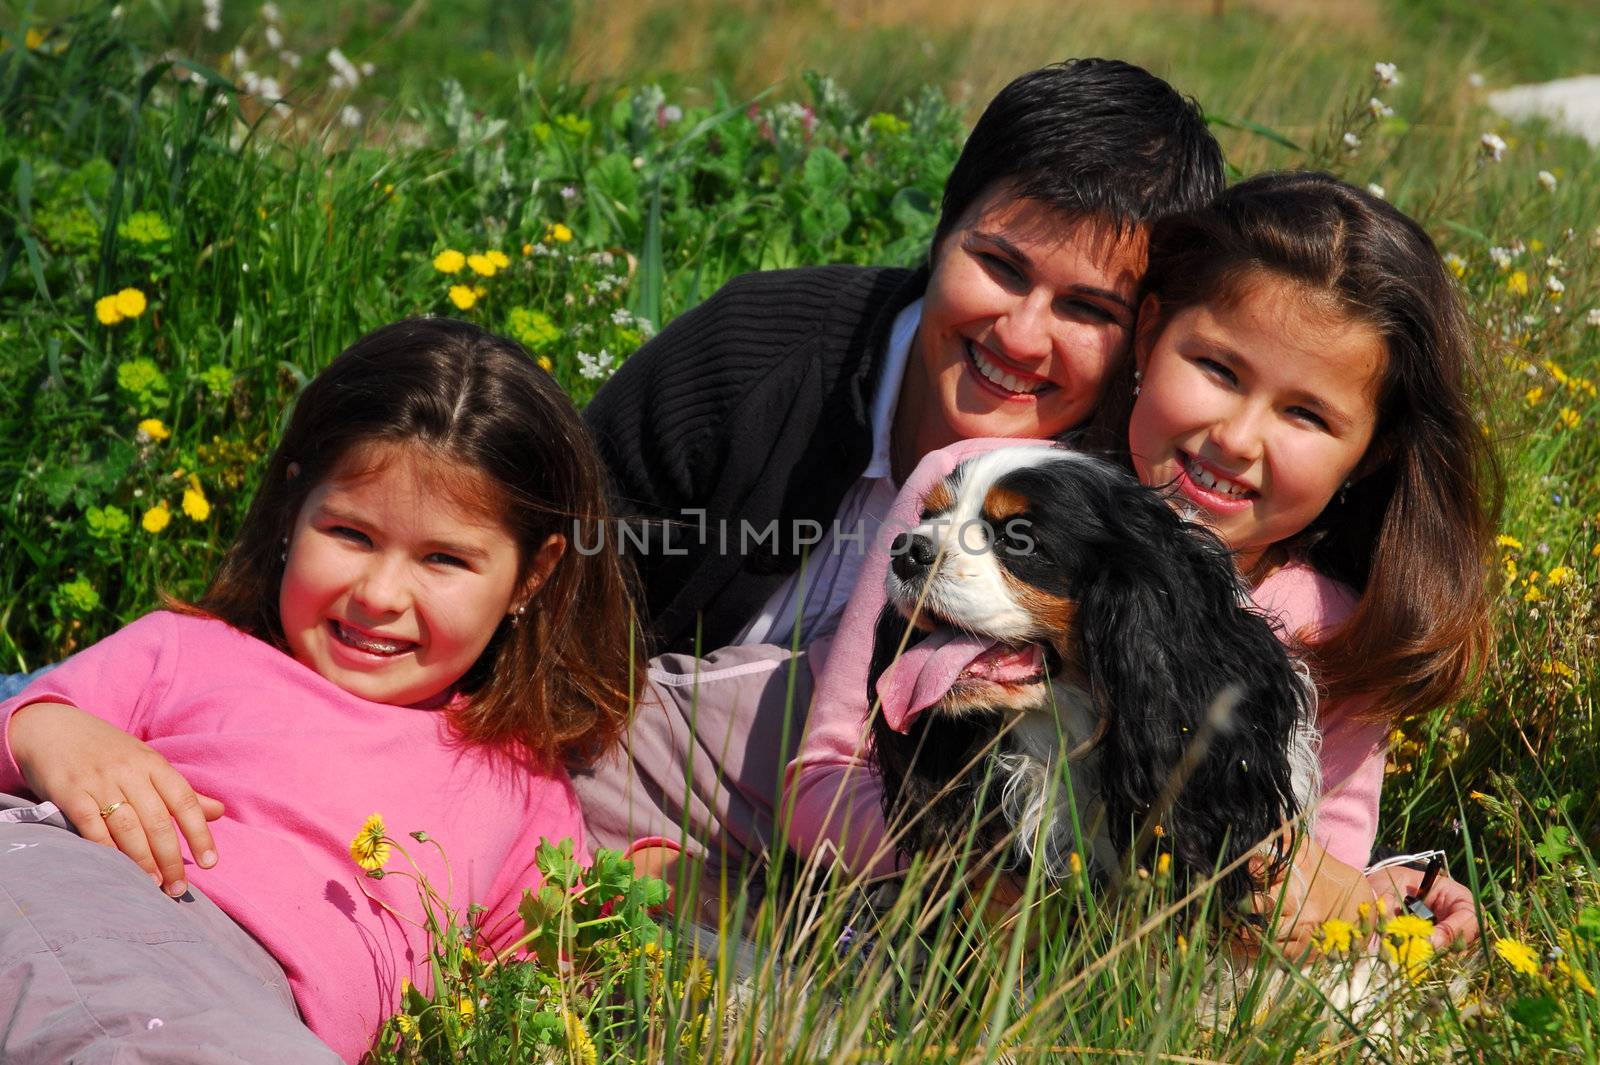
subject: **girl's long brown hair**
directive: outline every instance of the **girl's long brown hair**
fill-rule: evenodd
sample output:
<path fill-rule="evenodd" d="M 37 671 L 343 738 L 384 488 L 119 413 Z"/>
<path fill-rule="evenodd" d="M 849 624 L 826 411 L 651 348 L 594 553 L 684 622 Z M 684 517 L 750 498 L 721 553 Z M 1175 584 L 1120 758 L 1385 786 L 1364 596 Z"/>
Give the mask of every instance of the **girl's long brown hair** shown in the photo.
<path fill-rule="evenodd" d="M 1386 202 L 1323 172 L 1286 172 L 1261 175 L 1232 186 L 1207 208 L 1167 217 L 1154 224 L 1143 292 L 1156 297 L 1161 321 L 1140 324 L 1141 343 L 1154 339 L 1163 322 L 1188 307 L 1237 298 L 1253 275 L 1263 272 L 1291 280 L 1378 332 L 1388 347 L 1374 437 L 1347 490 L 1340 492 L 1305 530 L 1280 545 L 1359 593 L 1349 620 L 1305 649 L 1324 691 L 1334 700 L 1361 694 L 1373 697 L 1371 714 L 1393 717 L 1441 706 L 1459 692 L 1486 651 L 1490 637 L 1487 568 L 1502 495 L 1500 471 L 1470 403 L 1479 379 L 1469 323 L 1455 284 L 1422 227 Z M 1092 444 L 1126 455 L 1134 370 L 1131 359 L 1109 386 L 1089 439 Z"/>
<path fill-rule="evenodd" d="M 476 501 L 502 520 L 519 546 L 522 584 L 535 551 L 553 534 L 565 537 L 569 547 L 530 602 L 521 624 L 504 623 L 458 687 L 471 695 L 450 711 L 457 733 L 465 742 L 512 747 L 537 765 L 576 767 L 591 761 L 619 739 L 627 723 L 631 675 L 645 661 L 617 552 L 577 552 L 575 536 L 594 543 L 598 524 L 606 519 L 603 468 L 580 417 L 558 385 L 515 343 L 452 319 L 411 319 L 376 330 L 351 345 L 304 389 L 236 538 L 206 592 L 190 610 L 215 617 L 288 651 L 277 609 L 285 540 L 308 493 L 358 449 L 387 444 L 418 445 L 439 459 L 469 467 L 493 486 L 493 498 Z"/>

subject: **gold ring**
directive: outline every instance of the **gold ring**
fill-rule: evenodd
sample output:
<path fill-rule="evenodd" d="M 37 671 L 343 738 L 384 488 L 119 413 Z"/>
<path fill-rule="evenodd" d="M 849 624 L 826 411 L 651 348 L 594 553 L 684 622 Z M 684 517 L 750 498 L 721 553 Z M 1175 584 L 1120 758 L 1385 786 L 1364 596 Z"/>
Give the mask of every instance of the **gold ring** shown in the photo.
<path fill-rule="evenodd" d="M 117 810 L 126 804 L 125 800 L 117 800 L 101 807 L 99 811 L 102 818 L 108 818 Z"/>

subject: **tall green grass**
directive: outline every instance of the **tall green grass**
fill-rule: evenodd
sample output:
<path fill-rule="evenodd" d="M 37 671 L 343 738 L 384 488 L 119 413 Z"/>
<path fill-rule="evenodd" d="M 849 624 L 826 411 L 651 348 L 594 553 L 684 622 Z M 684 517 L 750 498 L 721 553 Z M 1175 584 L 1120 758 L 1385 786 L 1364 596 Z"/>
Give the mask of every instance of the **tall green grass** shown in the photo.
<path fill-rule="evenodd" d="M 740 271 L 811 262 L 915 262 L 972 105 L 1017 68 L 1071 51 L 1122 52 L 1152 64 L 1201 98 L 1236 169 L 1314 164 L 1378 185 L 1456 257 L 1486 355 L 1480 407 L 1508 474 L 1503 543 L 1495 562 L 1499 640 L 1476 688 L 1456 706 L 1421 709 L 1397 728 L 1380 842 L 1442 847 L 1485 904 L 1486 938 L 1526 940 L 1541 959 L 1531 975 L 1486 950 L 1442 962 L 1367 1019 L 1331 1014 L 1312 986 L 1241 962 L 1239 1009 L 1211 1005 L 1217 953 L 1205 925 L 1169 916 L 1172 890 L 1154 875 L 1108 909 L 1067 897 L 1038 911 L 1039 935 L 993 936 L 959 891 L 904 892 L 868 955 L 836 948 L 842 928 L 868 929 L 854 884 L 821 888 L 808 908 L 774 893 L 729 919 L 776 959 L 742 982 L 719 969 L 706 996 L 672 989 L 701 982 L 684 929 L 661 955 L 644 950 L 645 930 L 585 945 L 578 974 L 535 964 L 460 977 L 487 1002 L 468 1025 L 455 998 L 417 1004 L 471 1060 L 501 1060 L 509 1039 L 567 1054 L 572 1036 L 548 997 L 585 1022 L 599 1055 L 622 1058 L 984 1060 L 1183 1054 L 1202 1060 L 1451 1056 L 1592 1058 L 1600 908 L 1592 847 L 1599 827 L 1595 583 L 1600 577 L 1599 327 L 1600 195 L 1591 148 L 1541 127 L 1508 128 L 1486 113 L 1468 72 L 1567 71 L 1583 33 L 1498 50 L 1441 48 L 1422 19 L 1335 30 L 1241 6 L 1154 16 L 1096 9 L 1059 33 L 999 18 L 974 29 L 932 27 L 925 36 L 834 32 L 840 77 L 775 78 L 742 65 L 773 28 L 732 24 L 707 45 L 720 78 L 578 80 L 583 33 L 585 14 L 528 42 L 496 32 L 488 58 L 471 8 L 408 6 L 387 29 L 365 12 L 285 3 L 282 30 L 304 53 L 301 81 L 278 69 L 257 9 L 228 6 L 222 34 L 205 33 L 187 8 L 94 6 L 63 20 L 12 6 L 0 75 L 0 667 L 31 667 L 85 645 L 155 605 L 159 591 L 194 595 L 233 533 L 284 411 L 305 379 L 361 332 L 409 313 L 459 314 L 521 338 L 580 402 L 652 331 Z M 380 67 L 354 89 L 330 89 L 321 52 L 334 43 Z M 231 88 L 251 66 L 284 75 L 288 107 Z M 146 297 L 140 314 L 102 325 L 96 302 L 132 287 Z M 693 26 L 691 6 L 637 21 L 660 40 Z M 506 257 L 490 277 L 451 263 L 447 250 Z M 848 29 L 833 10 L 789 5 L 795 24 Z M 1381 89 L 1369 71 L 1379 57 L 1401 61 L 1402 83 Z M 1479 148 L 1486 130 L 1511 142 L 1498 164 Z M 894 930 L 925 925 L 926 950 Z M 347 103 L 362 111 L 359 128 L 339 122 Z M 1374 93 L 1396 114 L 1368 114 Z"/>

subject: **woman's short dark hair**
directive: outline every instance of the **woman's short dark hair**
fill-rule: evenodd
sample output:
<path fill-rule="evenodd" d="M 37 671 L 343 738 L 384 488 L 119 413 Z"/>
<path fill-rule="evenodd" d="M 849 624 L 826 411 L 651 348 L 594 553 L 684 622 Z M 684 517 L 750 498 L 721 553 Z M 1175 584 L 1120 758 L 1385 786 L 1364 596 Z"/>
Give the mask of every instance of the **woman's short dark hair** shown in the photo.
<path fill-rule="evenodd" d="M 1170 84 L 1141 68 L 1118 60 L 1088 58 L 1063 61 L 1023 74 L 1004 87 L 988 105 L 968 139 L 946 183 L 933 250 L 987 190 L 1005 183 L 1018 196 L 1038 201 L 1066 215 L 1105 220 L 1120 230 L 1170 213 L 1203 206 L 1221 191 L 1225 182 L 1222 153 L 1195 102 L 1180 95 Z"/>
<path fill-rule="evenodd" d="M 1186 308 L 1236 299 L 1259 274 L 1285 278 L 1381 335 L 1386 351 L 1374 436 L 1349 483 L 1308 527 L 1283 546 L 1358 592 L 1357 608 L 1345 623 L 1306 650 L 1330 696 L 1371 695 L 1373 713 L 1419 712 L 1440 705 L 1457 694 L 1488 647 L 1490 635 L 1486 568 L 1502 494 L 1500 471 L 1471 405 L 1482 375 L 1459 290 L 1423 227 L 1385 201 L 1326 173 L 1299 171 L 1262 174 L 1229 188 L 1209 207 L 1164 218 L 1151 229 L 1149 265 L 1141 296 L 1155 296 L 1158 317 L 1138 323 L 1138 345 L 1153 343 L 1163 325 Z M 1133 360 L 1111 381 L 1086 443 L 1126 453 L 1133 380 Z"/>
<path fill-rule="evenodd" d="M 362 337 L 332 361 L 301 393 L 238 534 L 206 592 L 188 611 L 213 616 L 287 651 L 278 607 L 285 541 L 308 494 L 347 462 L 384 458 L 386 445 L 414 446 L 480 475 L 442 488 L 466 491 L 468 483 L 489 486 L 486 498 L 462 499 L 495 515 L 519 546 L 522 582 L 538 548 L 552 535 L 566 536 L 569 547 L 531 600 L 520 624 L 502 623 L 478 662 L 457 686 L 473 696 L 451 710 L 454 729 L 467 742 L 509 746 L 538 764 L 581 765 L 619 739 L 631 705 L 631 674 L 644 660 L 617 552 L 582 553 L 571 548 L 575 528 L 588 537 L 605 518 L 604 469 L 571 400 L 519 345 L 461 320 L 422 317 L 391 324 Z"/>

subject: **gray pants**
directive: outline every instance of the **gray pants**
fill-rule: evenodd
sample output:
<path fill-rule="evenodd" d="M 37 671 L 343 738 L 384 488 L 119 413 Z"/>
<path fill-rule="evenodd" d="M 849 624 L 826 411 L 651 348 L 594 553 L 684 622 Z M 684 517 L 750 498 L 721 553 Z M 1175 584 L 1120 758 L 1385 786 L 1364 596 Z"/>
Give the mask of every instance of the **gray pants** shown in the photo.
<path fill-rule="evenodd" d="M 726 647 L 705 658 L 670 653 L 653 659 L 648 672 L 649 692 L 640 700 L 623 746 L 574 779 L 593 846 L 620 851 L 641 837 L 663 837 L 678 843 L 690 854 L 706 860 L 709 868 L 748 873 L 763 869 L 777 843 L 774 822 L 783 770 L 798 748 L 811 698 L 812 678 L 807 655 L 769 644 Z"/>
<path fill-rule="evenodd" d="M 0 1061 L 12 1065 L 95 1063 L 183 1065 L 338 1063 L 341 1059 L 302 1024 L 281 967 L 260 944 L 194 888 L 180 900 L 169 899 L 126 855 L 82 839 L 52 807 L 0 794 Z"/>

